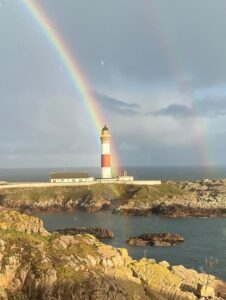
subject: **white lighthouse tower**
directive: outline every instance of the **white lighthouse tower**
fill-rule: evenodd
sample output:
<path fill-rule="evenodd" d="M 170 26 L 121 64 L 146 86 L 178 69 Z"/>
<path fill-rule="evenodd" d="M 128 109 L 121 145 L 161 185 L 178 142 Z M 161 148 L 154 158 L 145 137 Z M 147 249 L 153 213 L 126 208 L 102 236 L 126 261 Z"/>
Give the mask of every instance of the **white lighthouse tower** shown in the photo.
<path fill-rule="evenodd" d="M 112 178 L 111 167 L 111 163 L 110 146 L 110 142 L 111 136 L 109 133 L 109 131 L 106 125 L 105 125 L 102 130 L 100 138 L 101 140 L 101 175 L 102 179 L 108 179 Z"/>

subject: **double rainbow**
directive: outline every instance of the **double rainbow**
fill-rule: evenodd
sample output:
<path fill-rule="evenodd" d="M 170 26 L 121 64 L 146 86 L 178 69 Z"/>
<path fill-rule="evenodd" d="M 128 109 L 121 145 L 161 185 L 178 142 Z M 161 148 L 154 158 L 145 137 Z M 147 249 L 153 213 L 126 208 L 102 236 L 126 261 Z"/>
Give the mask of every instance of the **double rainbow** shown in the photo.
<path fill-rule="evenodd" d="M 180 52 L 175 50 L 175 47 L 173 47 L 171 40 L 164 27 L 164 20 L 161 19 L 161 14 L 158 7 L 158 3 L 154 1 L 148 2 L 150 18 L 149 19 L 150 23 L 150 27 L 154 35 L 162 53 L 166 63 L 171 73 L 172 78 L 179 86 L 181 82 L 181 78 L 180 74 L 183 74 L 183 65 L 182 56 Z M 193 131 L 195 134 L 194 142 L 197 153 L 197 157 L 201 165 L 214 167 L 213 166 L 217 163 L 213 155 L 212 143 L 210 140 L 208 133 L 208 128 L 207 124 L 199 116 L 199 112 L 193 97 L 190 93 L 186 93 L 188 94 L 184 98 L 184 105 L 190 108 L 190 110 L 194 118 L 186 120 L 186 125 L 190 126 L 188 129 Z M 190 90 L 190 86 L 188 82 L 184 81 L 183 85 L 185 89 Z"/>
<path fill-rule="evenodd" d="M 43 30 L 49 41 L 55 49 L 58 55 L 62 61 L 76 89 L 80 94 L 84 102 L 87 111 L 88 111 L 93 123 L 95 126 L 98 139 L 100 134 L 101 130 L 105 123 L 106 123 L 102 112 L 96 101 L 93 96 L 89 88 L 89 85 L 84 77 L 77 61 L 75 57 L 71 52 L 67 46 L 63 38 L 59 33 L 43 10 L 41 6 L 36 2 L 32 0 L 22 0 L 22 1 L 28 10 L 39 25 Z M 114 173 L 118 174 L 119 170 L 119 164 L 117 154 L 114 147 L 112 142 L 112 162 Z"/>

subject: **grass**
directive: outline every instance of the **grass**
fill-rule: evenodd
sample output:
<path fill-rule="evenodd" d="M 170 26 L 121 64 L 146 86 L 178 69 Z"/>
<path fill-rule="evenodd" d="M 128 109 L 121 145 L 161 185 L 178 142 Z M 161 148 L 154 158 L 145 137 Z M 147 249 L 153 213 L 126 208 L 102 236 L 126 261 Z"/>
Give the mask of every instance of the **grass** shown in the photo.
<path fill-rule="evenodd" d="M 127 204 L 131 199 L 134 201 L 139 201 L 139 203 L 150 203 L 163 197 L 171 198 L 176 195 L 182 195 L 186 192 L 180 188 L 175 184 L 164 183 L 160 185 L 152 186 L 140 186 L 120 184 L 112 184 L 97 184 L 88 186 L 60 187 L 59 186 L 53 187 L 43 187 L 23 188 L 2 190 L 0 193 L 0 203 L 9 207 L 18 208 L 26 208 L 37 209 L 43 205 L 45 209 L 52 208 L 62 208 L 67 207 L 67 202 L 72 201 L 69 206 L 74 209 L 77 203 L 84 201 L 88 203 L 98 201 L 101 197 L 111 201 L 114 200 L 119 201 L 120 205 Z"/>
<path fill-rule="evenodd" d="M 72 279 L 72 278 L 76 280 L 74 281 L 78 281 L 78 282 L 83 280 L 83 272 L 79 271 L 74 271 L 76 270 L 72 267 L 63 265 L 61 266 L 59 266 L 56 268 L 57 272 L 57 276 L 58 280 Z"/>
<path fill-rule="evenodd" d="M 100 197 L 117 198 L 120 194 L 116 186 L 112 185 L 105 185 L 95 184 L 97 185 L 86 186 L 64 187 L 40 187 L 11 189 L 1 190 L 0 193 L 0 204 L 13 207 L 30 206 L 50 200 L 55 201 L 53 202 L 65 203 L 70 200 L 74 200 L 75 201 L 83 199 L 87 199 L 89 197 Z"/>
<path fill-rule="evenodd" d="M 184 195 L 186 192 L 177 186 L 173 184 L 162 183 L 164 184 L 153 186 L 139 186 L 129 185 L 122 196 L 121 201 L 122 204 L 126 204 L 131 200 L 132 200 L 139 203 L 145 203 L 147 204 L 155 201 L 160 199 L 164 197 L 171 198 L 174 196 Z"/>

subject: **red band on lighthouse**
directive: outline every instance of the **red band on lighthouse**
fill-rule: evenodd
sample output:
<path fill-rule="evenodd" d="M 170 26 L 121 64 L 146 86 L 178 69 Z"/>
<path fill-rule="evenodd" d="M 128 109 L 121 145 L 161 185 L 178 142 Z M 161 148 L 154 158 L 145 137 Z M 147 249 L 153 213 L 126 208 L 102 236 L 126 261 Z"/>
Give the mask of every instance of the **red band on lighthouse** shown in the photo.
<path fill-rule="evenodd" d="M 110 154 L 103 154 L 101 157 L 101 167 L 110 167 Z"/>

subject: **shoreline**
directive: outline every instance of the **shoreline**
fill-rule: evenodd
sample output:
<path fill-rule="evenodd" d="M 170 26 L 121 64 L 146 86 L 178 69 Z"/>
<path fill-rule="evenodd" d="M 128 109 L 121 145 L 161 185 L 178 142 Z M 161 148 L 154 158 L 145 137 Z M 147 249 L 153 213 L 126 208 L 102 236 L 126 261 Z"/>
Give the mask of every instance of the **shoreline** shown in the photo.
<path fill-rule="evenodd" d="M 113 183 L 100 183 L 96 182 L 88 183 L 42 183 L 10 183 L 6 185 L 0 185 L 0 203 L 1 209 L 14 209 L 27 212 L 58 211 L 67 211 L 82 210 L 90 213 L 101 210 L 110 210 L 114 213 L 126 215 L 145 216 L 152 214 L 175 218 L 198 217 L 226 217 L 226 180 L 203 180 L 194 182 L 188 181 L 177 182 L 171 181 L 166 182 L 159 185 L 141 185 Z"/>

